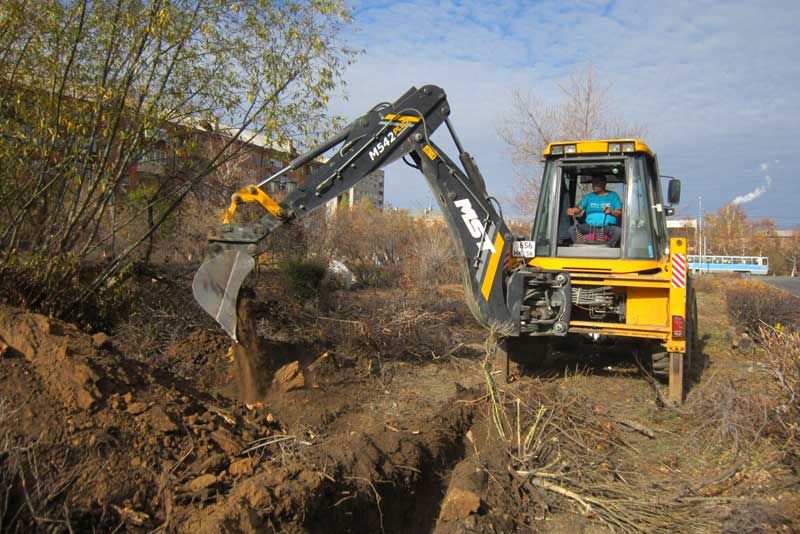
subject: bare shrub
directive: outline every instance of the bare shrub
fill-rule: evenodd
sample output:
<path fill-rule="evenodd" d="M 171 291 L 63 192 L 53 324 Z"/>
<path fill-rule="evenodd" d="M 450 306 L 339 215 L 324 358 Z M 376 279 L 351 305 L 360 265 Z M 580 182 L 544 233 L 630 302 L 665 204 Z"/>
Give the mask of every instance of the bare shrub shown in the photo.
<path fill-rule="evenodd" d="M 736 281 L 725 288 L 724 296 L 729 316 L 732 322 L 739 328 L 757 337 L 763 324 L 774 326 L 779 324 L 788 327 L 795 328 L 800 320 L 800 299 L 784 291 L 770 287 L 760 283 L 747 281 Z"/>
<path fill-rule="evenodd" d="M 772 386 L 769 395 L 774 404 L 773 411 L 773 416 L 778 425 L 777 433 L 781 439 L 783 449 L 793 462 L 797 463 L 800 459 L 800 332 L 788 332 L 778 328 L 761 327 L 760 336 L 765 355 L 765 367 L 772 381 Z"/>
<path fill-rule="evenodd" d="M 317 258 L 302 258 L 285 262 L 281 266 L 281 273 L 285 282 L 295 296 L 304 299 L 310 298 L 318 294 L 321 288 L 327 272 L 327 263 Z"/>
<path fill-rule="evenodd" d="M 706 293 L 710 293 L 718 291 L 720 289 L 721 283 L 720 277 L 710 274 L 692 276 L 692 286 L 697 292 Z"/>
<path fill-rule="evenodd" d="M 702 388 L 686 407 L 687 411 L 697 422 L 694 432 L 705 445 L 725 448 L 732 462 L 739 462 L 751 452 L 752 447 L 764 433 L 769 422 L 770 400 L 764 393 L 761 384 L 736 383 L 728 379 L 713 381 Z"/>
<path fill-rule="evenodd" d="M 747 379 L 714 378 L 696 390 L 684 408 L 695 424 L 693 432 L 702 447 L 715 450 L 720 458 L 725 458 L 731 466 L 728 472 L 731 476 L 751 459 L 759 448 L 759 443 L 766 438 L 775 443 L 788 463 L 800 468 L 800 377 L 800 333 L 761 325 L 757 336 L 762 350 L 758 352 L 762 360 L 753 364 L 753 369 L 763 371 L 752 375 Z"/>
<path fill-rule="evenodd" d="M 489 417 L 496 434 L 487 447 L 503 447 L 502 466 L 491 464 L 485 468 L 494 474 L 506 471 L 512 474 L 504 493 L 518 493 L 533 506 L 540 505 L 546 498 L 547 507 L 558 509 L 574 508 L 584 516 L 593 518 L 616 530 L 624 532 L 672 532 L 707 528 L 711 525 L 709 510 L 701 510 L 678 493 L 677 487 L 660 487 L 656 497 L 651 486 L 645 491 L 637 483 L 637 473 L 619 467 L 614 460 L 614 451 L 630 447 L 623 437 L 623 426 L 633 425 L 646 431 L 643 427 L 626 421 L 617 420 L 574 388 L 562 383 L 538 381 L 524 382 L 514 389 L 498 390 L 486 364 L 485 374 L 489 390 Z M 486 458 L 493 456 L 492 451 L 476 451 Z M 492 353 L 491 345 L 486 352 Z"/>
<path fill-rule="evenodd" d="M 330 244 L 330 254 L 343 261 L 353 272 L 361 283 L 374 287 L 383 287 L 399 284 L 401 278 L 397 275 L 400 264 L 407 255 L 412 237 L 411 228 L 413 224 L 411 217 L 400 211 L 381 211 L 365 200 L 351 209 L 338 209 L 329 224 L 327 240 Z M 382 272 L 389 273 L 381 276 Z"/>
<path fill-rule="evenodd" d="M 411 247 L 408 254 L 404 258 L 402 268 L 405 284 L 409 287 L 425 292 L 437 289 L 440 285 L 455 283 L 459 281 L 458 261 L 453 240 L 447 228 L 443 224 L 423 225 L 412 227 Z"/>
<path fill-rule="evenodd" d="M 349 323 L 344 323 L 342 345 L 351 351 L 384 358 L 428 358 L 442 356 L 442 349 L 453 345 L 451 335 L 447 328 L 453 317 L 452 312 L 431 310 L 408 298 L 401 298 L 393 301 L 391 306 L 380 305 L 373 308 L 366 308 L 356 311 Z"/>
<path fill-rule="evenodd" d="M 195 303 L 191 289 L 191 281 L 195 270 L 176 267 L 165 266 L 136 271 L 125 284 L 126 298 L 126 305 L 117 310 L 110 331 L 116 344 L 122 347 L 132 347 L 131 356 L 147 357 L 151 363 L 163 363 L 158 360 L 165 356 L 168 347 L 197 329 L 213 327 L 214 321 Z"/>

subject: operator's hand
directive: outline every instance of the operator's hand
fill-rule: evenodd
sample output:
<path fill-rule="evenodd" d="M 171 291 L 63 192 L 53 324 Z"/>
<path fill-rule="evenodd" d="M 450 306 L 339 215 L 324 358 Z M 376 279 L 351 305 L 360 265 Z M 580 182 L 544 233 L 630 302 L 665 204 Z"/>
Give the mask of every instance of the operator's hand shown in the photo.
<path fill-rule="evenodd" d="M 579 213 L 580 208 L 575 207 L 571 207 L 567 209 L 567 215 L 571 216 L 575 215 Z"/>
<path fill-rule="evenodd" d="M 611 214 L 612 212 L 612 211 L 608 205 L 606 205 L 603 210 L 604 214 Z"/>

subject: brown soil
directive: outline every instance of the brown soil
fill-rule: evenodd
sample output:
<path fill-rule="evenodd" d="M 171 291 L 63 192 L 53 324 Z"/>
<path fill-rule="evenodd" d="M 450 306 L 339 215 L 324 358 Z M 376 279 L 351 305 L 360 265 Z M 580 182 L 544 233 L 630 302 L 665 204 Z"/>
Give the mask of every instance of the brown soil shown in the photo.
<path fill-rule="evenodd" d="M 404 325 L 406 338 L 420 344 L 403 357 L 387 357 L 398 350 L 387 341 L 372 354 L 359 353 L 362 345 L 285 329 L 274 340 L 259 335 L 258 322 L 272 312 L 245 298 L 241 308 L 240 345 L 234 349 L 217 328 L 196 328 L 150 360 L 121 336 L 90 335 L 69 324 L 12 308 L 0 307 L 0 346 L 10 346 L 0 358 L 0 530 L 6 531 L 255 532 L 590 532 L 637 529 L 612 524 L 597 506 L 589 512 L 569 498 L 520 473 L 527 469 L 560 473 L 556 486 L 603 491 L 606 499 L 627 495 L 650 502 L 646 510 L 668 511 L 662 530 L 739 531 L 796 531 L 798 502 L 795 473 L 776 456 L 777 447 L 763 432 L 745 457 L 743 432 L 735 455 L 725 441 L 704 439 L 722 428 L 718 421 L 704 426 L 696 409 L 719 378 L 737 380 L 740 387 L 758 387 L 757 379 L 738 363 L 748 358 L 725 349 L 721 325 L 706 323 L 706 365 L 699 364 L 686 407 L 679 411 L 658 408 L 651 388 L 628 359 L 605 355 L 585 363 L 528 370 L 522 380 L 500 391 L 501 418 L 511 425 L 505 438 L 500 437 L 483 370 L 483 333 L 463 314 L 440 313 L 434 337 Z M 518 448 L 539 406 L 558 418 L 550 431 L 559 439 L 525 459 Z M 374 306 L 375 294 L 365 291 L 347 294 L 341 302 L 358 302 L 358 310 Z M 654 440 L 625 425 L 633 420 L 655 432 Z M 336 311 L 351 322 L 370 318 L 353 315 L 355 307 Z M 394 324 L 360 326 L 370 337 Z M 432 339 L 448 343 L 425 358 Z M 460 307 L 452 291 L 441 299 Z M 381 302 L 393 302 L 384 291 Z"/>
<path fill-rule="evenodd" d="M 259 345 L 259 340 L 256 330 L 253 306 L 251 304 L 251 297 L 248 293 L 240 296 L 237 306 L 238 324 L 237 331 L 238 343 L 233 343 L 233 349 L 235 356 L 237 381 L 240 398 L 245 403 L 252 404 L 263 400 L 266 390 L 265 384 L 268 373 L 266 355 L 261 352 Z"/>

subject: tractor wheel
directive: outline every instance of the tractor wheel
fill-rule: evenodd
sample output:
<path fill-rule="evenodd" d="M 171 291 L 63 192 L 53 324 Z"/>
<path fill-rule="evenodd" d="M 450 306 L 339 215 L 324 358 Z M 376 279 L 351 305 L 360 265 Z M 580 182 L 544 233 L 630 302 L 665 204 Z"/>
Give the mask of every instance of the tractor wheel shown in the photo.
<path fill-rule="evenodd" d="M 699 350 L 698 319 L 696 296 L 695 291 L 690 289 L 687 299 L 687 312 L 686 353 L 684 359 L 684 364 L 686 372 L 691 371 L 693 359 L 696 350 Z"/>
<path fill-rule="evenodd" d="M 668 378 L 669 374 L 669 368 L 670 360 L 669 353 L 665 352 L 651 352 L 652 360 L 651 367 L 653 376 L 662 380 Z"/>

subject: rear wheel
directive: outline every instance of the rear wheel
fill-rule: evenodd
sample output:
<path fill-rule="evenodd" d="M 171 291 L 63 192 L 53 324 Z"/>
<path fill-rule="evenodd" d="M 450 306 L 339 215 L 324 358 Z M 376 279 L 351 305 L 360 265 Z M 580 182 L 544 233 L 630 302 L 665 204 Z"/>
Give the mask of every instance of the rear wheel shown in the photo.
<path fill-rule="evenodd" d="M 698 345 L 697 324 L 697 311 L 696 296 L 690 282 L 687 292 L 685 312 L 685 330 L 684 334 L 685 346 L 683 353 L 669 353 L 669 399 L 678 404 L 682 403 L 695 349 Z"/>
<path fill-rule="evenodd" d="M 653 376 L 654 376 L 660 379 L 666 379 L 669 375 L 669 366 L 670 360 L 669 353 L 665 352 L 651 352 L 652 356 L 651 367 Z"/>
<path fill-rule="evenodd" d="M 687 320 L 686 343 L 685 368 L 687 372 L 691 370 L 694 355 L 696 350 L 699 350 L 698 318 L 696 296 L 695 291 L 690 286 L 687 302 Z"/>
<path fill-rule="evenodd" d="M 683 358 L 683 367 L 688 372 L 691 368 L 692 363 L 695 352 L 699 347 L 698 325 L 696 296 L 694 290 L 690 289 L 688 292 L 686 311 L 686 328 L 685 337 L 686 341 L 685 350 Z M 670 376 L 670 353 L 657 351 L 657 349 L 653 347 L 651 368 L 654 376 L 659 378 L 666 379 Z"/>

